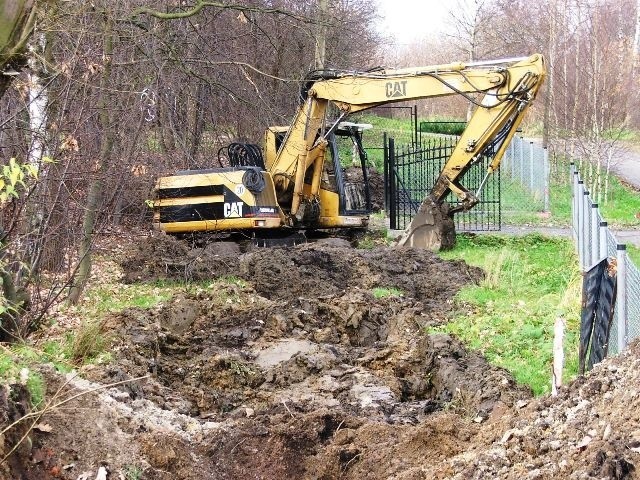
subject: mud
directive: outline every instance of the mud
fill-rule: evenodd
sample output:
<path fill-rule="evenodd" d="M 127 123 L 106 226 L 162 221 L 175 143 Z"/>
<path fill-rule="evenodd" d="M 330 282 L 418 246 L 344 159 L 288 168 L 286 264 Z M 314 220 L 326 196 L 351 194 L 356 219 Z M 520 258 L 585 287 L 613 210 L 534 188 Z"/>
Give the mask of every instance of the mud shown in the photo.
<path fill-rule="evenodd" d="M 310 244 L 292 248 L 261 250 L 244 253 L 213 245 L 195 255 L 167 237 L 152 238 L 132 249 L 122 263 L 125 278 L 131 281 L 167 279 L 197 281 L 198 288 L 185 289 L 170 300 L 151 309 L 131 309 L 105 318 L 105 325 L 114 335 L 109 365 L 85 368 L 80 377 L 63 378 L 51 370 L 45 371 L 52 395 L 65 382 L 70 395 L 96 390 L 75 400 L 71 409 L 56 412 L 47 419 L 55 428 L 45 434 L 38 434 L 32 456 L 46 459 L 27 463 L 31 478 L 95 478 L 99 465 L 108 468 L 111 478 L 194 479 L 531 478 L 635 478 L 635 438 L 624 422 L 637 425 L 637 386 L 625 385 L 630 393 L 621 399 L 609 396 L 618 387 L 599 375 L 614 372 L 619 384 L 630 371 L 637 378 L 640 368 L 602 367 L 592 380 L 579 382 L 563 390 L 559 399 L 535 399 L 505 371 L 492 366 L 448 335 L 426 333 L 451 316 L 453 294 L 464 285 L 480 280 L 481 272 L 461 262 L 445 262 L 430 252 L 410 249 L 357 250 L 343 246 Z M 630 407 L 620 419 L 607 406 Z M 593 439 L 583 446 L 585 435 Z"/>

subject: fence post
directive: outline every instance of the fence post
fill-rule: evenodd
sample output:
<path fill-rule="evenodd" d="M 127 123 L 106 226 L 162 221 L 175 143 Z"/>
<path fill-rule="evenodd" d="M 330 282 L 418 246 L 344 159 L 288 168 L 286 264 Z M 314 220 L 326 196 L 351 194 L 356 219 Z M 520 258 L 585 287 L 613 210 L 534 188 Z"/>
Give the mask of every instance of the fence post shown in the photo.
<path fill-rule="evenodd" d="M 535 172 L 534 165 L 534 142 L 530 140 L 529 151 L 529 159 L 530 163 L 529 168 L 530 171 L 529 180 L 530 191 L 533 192 L 534 190 L 534 176 Z"/>
<path fill-rule="evenodd" d="M 600 260 L 599 256 L 600 252 L 599 226 L 598 213 L 598 203 L 592 203 L 591 208 L 591 265 L 595 265 Z"/>
<path fill-rule="evenodd" d="M 396 195 L 395 156 L 395 144 L 393 138 L 389 138 L 388 143 L 388 170 L 389 192 L 389 207 L 390 229 L 394 230 L 397 229 L 397 214 Z"/>
<path fill-rule="evenodd" d="M 517 140 L 517 136 L 513 136 L 509 146 L 510 154 L 510 162 L 509 160 L 511 175 L 511 179 L 515 178 L 515 144 Z"/>
<path fill-rule="evenodd" d="M 599 250 L 600 248 L 600 258 L 606 258 L 608 255 L 608 237 L 607 233 L 608 227 L 608 221 L 600 221 L 600 230 L 599 234 L 600 242 Z"/>
<path fill-rule="evenodd" d="M 582 227 L 583 245 L 583 254 L 582 258 L 583 262 L 583 271 L 586 271 L 590 260 L 591 242 L 588 241 L 590 233 L 591 212 L 590 203 L 590 193 L 586 188 L 583 192 L 583 197 L 582 201 L 583 205 L 583 214 L 584 214 Z"/>
<path fill-rule="evenodd" d="M 384 207 L 384 211 L 389 212 L 390 205 L 389 198 L 389 191 L 388 187 L 389 183 L 388 157 L 387 132 L 383 132 L 383 177 Z"/>
<path fill-rule="evenodd" d="M 571 213 L 572 215 L 571 220 L 571 224 L 573 232 L 573 239 L 579 250 L 578 239 L 578 182 L 579 178 L 578 175 L 578 171 L 575 167 L 575 163 L 571 162 Z"/>
<path fill-rule="evenodd" d="M 520 182 L 523 186 L 525 184 L 524 177 L 525 179 L 524 164 L 524 141 L 523 137 L 520 137 L 519 153 L 520 167 Z"/>
<path fill-rule="evenodd" d="M 616 310 L 617 314 L 618 349 L 618 353 L 622 353 L 627 344 L 628 335 L 627 320 L 627 294 L 626 261 L 627 257 L 626 248 L 626 244 L 617 244 L 616 250 L 617 266 Z"/>
<path fill-rule="evenodd" d="M 544 146 L 543 153 L 544 177 L 544 212 L 550 212 L 550 170 L 549 155 L 548 148 Z"/>
<path fill-rule="evenodd" d="M 581 267 L 583 266 L 582 259 L 583 261 L 584 241 L 583 228 L 582 226 L 584 222 L 584 185 L 582 180 L 578 179 L 578 184 L 576 194 L 577 217 L 576 228 L 576 232 L 578 243 L 578 254 L 580 261 Z"/>

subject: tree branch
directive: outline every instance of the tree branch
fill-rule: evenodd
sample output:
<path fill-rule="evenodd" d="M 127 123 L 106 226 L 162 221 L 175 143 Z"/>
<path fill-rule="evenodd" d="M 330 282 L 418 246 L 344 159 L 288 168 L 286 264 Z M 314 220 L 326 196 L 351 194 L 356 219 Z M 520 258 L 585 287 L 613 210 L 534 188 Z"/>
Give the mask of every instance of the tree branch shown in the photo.
<path fill-rule="evenodd" d="M 131 14 L 131 18 L 142 15 L 148 15 L 159 19 L 166 20 L 184 19 L 196 15 L 206 7 L 212 7 L 224 9 L 236 10 L 242 12 L 254 12 L 261 13 L 282 15 L 294 18 L 302 21 L 306 23 L 317 23 L 316 20 L 295 14 L 289 11 L 277 8 L 269 8 L 253 6 L 233 4 L 226 4 L 222 2 L 205 0 L 197 0 L 195 5 L 189 9 L 178 12 L 162 12 L 146 6 L 136 8 Z"/>

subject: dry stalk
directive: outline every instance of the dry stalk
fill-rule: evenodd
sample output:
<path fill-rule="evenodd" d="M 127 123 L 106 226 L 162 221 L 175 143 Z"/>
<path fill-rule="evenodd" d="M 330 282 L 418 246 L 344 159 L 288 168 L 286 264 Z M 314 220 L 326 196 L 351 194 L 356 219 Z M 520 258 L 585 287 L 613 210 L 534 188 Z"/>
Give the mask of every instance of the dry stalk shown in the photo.
<path fill-rule="evenodd" d="M 60 386 L 51 399 L 42 409 L 27 413 L 0 431 L 0 437 L 20 423 L 32 418 L 34 419 L 25 433 L 6 455 L 0 460 L 0 464 L 4 463 L 15 451 L 31 432 L 35 426 L 45 414 L 49 413 L 72 401 L 85 395 L 116 386 L 124 384 L 149 378 L 149 375 L 116 382 L 86 390 L 57 401 L 62 395 L 64 389 L 76 376 L 71 377 Z"/>

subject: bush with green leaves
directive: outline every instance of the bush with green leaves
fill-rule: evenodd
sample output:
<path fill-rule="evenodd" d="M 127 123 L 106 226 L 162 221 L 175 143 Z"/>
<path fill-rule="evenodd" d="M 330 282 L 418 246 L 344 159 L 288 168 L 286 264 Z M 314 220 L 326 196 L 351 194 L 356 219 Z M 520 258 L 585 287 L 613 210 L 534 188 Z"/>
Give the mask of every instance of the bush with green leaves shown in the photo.
<path fill-rule="evenodd" d="M 16 330 L 16 319 L 26 300 L 16 285 L 12 271 L 8 266 L 10 262 L 7 258 L 9 254 L 6 241 L 6 234 L 0 226 L 0 285 L 1 289 L 0 302 L 0 328 L 6 333 L 10 333 L 9 337 L 14 336 L 17 332 L 10 330 Z M 27 190 L 27 182 L 31 179 L 38 179 L 38 166 L 31 164 L 21 164 L 14 157 L 0 169 L 0 212 L 9 204 L 19 198 L 21 191 Z"/>

